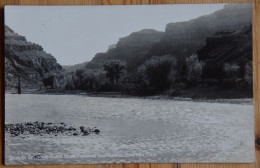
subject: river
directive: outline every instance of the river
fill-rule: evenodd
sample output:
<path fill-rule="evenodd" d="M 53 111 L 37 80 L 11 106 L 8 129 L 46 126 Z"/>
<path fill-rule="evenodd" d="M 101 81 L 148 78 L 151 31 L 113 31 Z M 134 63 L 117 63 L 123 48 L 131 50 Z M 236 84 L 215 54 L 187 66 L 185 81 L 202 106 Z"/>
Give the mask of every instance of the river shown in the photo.
<path fill-rule="evenodd" d="M 149 163 L 216 162 L 251 162 L 255 161 L 254 152 L 254 120 L 253 105 L 247 104 L 234 104 L 168 100 L 164 99 L 118 98 L 90 97 L 79 95 L 59 95 L 25 94 L 20 95 L 12 94 L 5 94 L 5 103 L 6 107 L 5 118 L 6 123 L 38 122 L 53 122 L 58 123 L 62 122 L 77 127 L 82 126 L 99 128 L 101 132 L 99 135 L 95 134 L 91 134 L 87 136 L 73 136 L 63 135 L 53 136 L 47 135 L 41 136 L 29 135 L 22 138 L 21 136 L 11 137 L 7 132 L 5 138 L 5 163 L 10 165 L 31 164 L 58 164 L 107 163 Z"/>

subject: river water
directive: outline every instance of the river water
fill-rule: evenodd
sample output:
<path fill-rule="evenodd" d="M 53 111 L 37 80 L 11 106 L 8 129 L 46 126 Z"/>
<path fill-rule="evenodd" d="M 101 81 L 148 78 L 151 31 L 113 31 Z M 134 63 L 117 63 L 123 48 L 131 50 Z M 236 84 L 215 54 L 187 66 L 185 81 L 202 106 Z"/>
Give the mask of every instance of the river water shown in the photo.
<path fill-rule="evenodd" d="M 59 123 L 63 122 L 69 125 L 77 127 L 82 126 L 99 128 L 101 132 L 99 135 L 93 134 L 86 136 L 74 136 L 62 135 L 54 136 L 46 135 L 42 136 L 28 135 L 25 137 L 18 136 L 12 138 L 8 132 L 5 136 L 5 163 L 10 165 L 31 164 L 58 164 L 107 163 L 149 163 L 216 162 L 251 162 L 255 161 L 254 152 L 254 120 L 253 105 L 247 104 L 231 104 L 185 101 L 158 99 L 119 98 L 90 97 L 78 95 L 50 95 L 28 94 L 17 95 L 11 94 L 5 94 L 5 103 L 6 107 L 5 118 L 6 123 L 38 122 L 52 122 Z"/>

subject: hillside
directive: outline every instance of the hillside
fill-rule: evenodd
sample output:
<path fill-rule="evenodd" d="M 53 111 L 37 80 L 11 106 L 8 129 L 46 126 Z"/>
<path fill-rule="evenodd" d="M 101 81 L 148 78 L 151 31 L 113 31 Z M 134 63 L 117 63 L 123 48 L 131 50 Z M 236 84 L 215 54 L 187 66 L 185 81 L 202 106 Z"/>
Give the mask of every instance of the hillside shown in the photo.
<path fill-rule="evenodd" d="M 251 24 L 252 18 L 252 5 L 248 3 L 242 4 L 241 3 L 237 4 L 226 4 L 224 8 L 209 15 L 202 16 L 198 18 L 183 22 L 170 23 L 166 25 L 165 32 L 159 32 L 155 30 L 145 29 L 138 32 L 135 32 L 126 37 L 120 38 L 116 46 L 105 53 L 97 53 L 91 62 L 86 67 L 91 69 L 96 68 L 101 68 L 104 63 L 105 62 L 110 59 L 118 59 L 126 62 L 128 71 L 132 72 L 134 70 L 152 56 L 169 55 L 177 56 L 180 63 L 188 56 L 194 53 L 206 44 L 206 38 L 220 31 L 234 31 Z"/>
<path fill-rule="evenodd" d="M 11 29 L 7 26 L 5 26 L 5 85 L 6 89 L 11 88 L 17 87 L 18 75 L 21 79 L 21 83 L 22 87 L 27 88 L 39 88 L 42 84 L 42 79 L 51 75 L 58 73 L 62 71 L 62 67 L 58 64 L 55 58 L 50 54 L 46 53 L 40 45 L 27 41 L 25 37 L 20 35 L 16 33 Z"/>
<path fill-rule="evenodd" d="M 250 3 L 240 4 L 225 4 L 224 8 L 209 15 L 204 16 L 184 22 L 170 23 L 166 25 L 165 33 L 150 29 L 144 29 L 138 32 L 131 33 L 130 35 L 122 38 L 105 53 L 98 53 L 94 57 L 86 66 L 76 73 L 72 75 L 67 86 L 68 89 L 75 89 L 98 92 L 115 91 L 138 95 L 168 94 L 172 96 L 180 96 L 198 98 L 233 98 L 252 97 L 252 7 Z"/>
<path fill-rule="evenodd" d="M 83 63 L 72 65 L 62 65 L 62 67 L 65 71 L 66 72 L 74 72 L 78 69 L 86 68 L 84 67 L 89 63 L 87 62 L 83 62 Z"/>
<path fill-rule="evenodd" d="M 145 61 L 147 57 L 146 57 L 149 51 L 152 47 L 155 44 L 159 42 L 164 33 L 162 32 L 150 29 L 144 29 L 140 31 L 132 33 L 128 36 L 119 39 L 118 43 L 113 47 L 110 49 L 105 53 L 97 53 L 94 58 L 90 61 L 86 67 L 91 69 L 96 68 L 102 68 L 103 64 L 108 60 L 113 59 L 119 59 L 119 60 L 127 62 L 128 68 L 128 70 L 132 70 L 138 66 Z"/>
<path fill-rule="evenodd" d="M 198 56 L 199 60 L 205 63 L 203 72 L 202 77 L 203 80 L 213 80 L 221 82 L 233 80 L 232 86 L 239 85 L 239 82 L 244 80 L 247 74 L 252 72 L 252 25 L 243 28 L 239 30 L 232 32 L 219 32 L 212 36 L 208 37 L 206 41 L 206 45 L 198 51 Z"/>

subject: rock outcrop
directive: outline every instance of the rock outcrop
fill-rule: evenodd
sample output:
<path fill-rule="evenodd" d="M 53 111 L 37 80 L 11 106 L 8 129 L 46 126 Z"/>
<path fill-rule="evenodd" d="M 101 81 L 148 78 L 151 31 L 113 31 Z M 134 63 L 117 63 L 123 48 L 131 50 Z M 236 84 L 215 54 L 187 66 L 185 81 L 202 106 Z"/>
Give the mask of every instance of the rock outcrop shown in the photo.
<path fill-rule="evenodd" d="M 39 88 L 42 84 L 42 80 L 46 75 L 48 76 L 53 73 L 54 74 L 59 72 L 63 69 L 57 62 L 55 58 L 50 54 L 46 53 L 40 45 L 33 43 L 27 41 L 25 37 L 20 35 L 16 33 L 7 26 L 5 26 L 5 83 L 6 88 L 13 88 L 17 86 L 17 79 L 19 75 L 22 82 L 22 87 L 29 88 Z"/>
<path fill-rule="evenodd" d="M 93 128 L 88 128 L 90 127 L 85 128 L 84 126 L 80 126 L 79 130 L 75 127 L 71 126 L 67 126 L 67 124 L 63 123 L 56 123 L 48 122 L 50 123 L 41 122 L 35 121 L 37 122 L 30 122 L 11 124 L 5 124 L 5 133 L 10 133 L 11 137 L 22 136 L 22 138 L 25 138 L 31 135 L 40 136 L 48 136 L 46 135 L 53 136 L 63 135 L 74 136 L 85 136 L 91 134 L 91 133 L 98 134 L 100 133 L 100 130 L 95 127 Z"/>
<path fill-rule="evenodd" d="M 128 36 L 119 39 L 118 43 L 113 47 L 110 49 L 105 53 L 97 53 L 93 59 L 93 60 L 88 63 L 87 68 L 102 68 L 102 66 L 107 60 L 112 59 L 118 59 L 127 62 L 128 70 L 131 70 L 130 71 L 140 65 L 146 58 L 146 56 L 153 45 L 159 42 L 164 33 L 162 32 L 151 29 L 144 29 L 140 31 L 132 33 Z"/>
<path fill-rule="evenodd" d="M 219 32 L 211 36 L 206 39 L 206 45 L 198 51 L 198 56 L 199 60 L 204 62 L 203 79 L 220 80 L 236 78 L 237 81 L 244 79 L 247 69 L 246 71 L 247 66 L 251 66 L 250 64 L 252 60 L 252 26 L 247 26 L 239 30 L 232 32 Z M 252 68 L 251 71 L 252 73 Z"/>
<path fill-rule="evenodd" d="M 92 61 L 90 61 L 86 67 L 91 69 L 96 68 L 102 68 L 102 66 L 108 59 L 118 59 L 127 63 L 128 72 L 132 72 L 146 60 L 153 56 L 172 55 L 178 58 L 179 65 L 182 64 L 186 57 L 195 53 L 202 47 L 206 45 L 206 38 L 218 32 L 230 32 L 235 31 L 251 24 L 252 22 L 252 4 L 248 3 L 242 4 L 240 3 L 226 4 L 223 9 L 217 11 L 209 15 L 202 16 L 198 18 L 183 22 L 170 23 L 166 25 L 165 33 L 149 29 L 145 29 L 138 32 L 135 32 L 126 37 L 120 38 L 117 44 L 110 49 L 105 53 L 100 53 L 96 54 Z"/>
<path fill-rule="evenodd" d="M 234 31 L 242 28 L 252 23 L 252 4 L 248 3 L 243 4 L 239 3 L 229 4 L 225 5 L 223 9 L 217 11 L 209 15 L 205 15 L 195 19 L 189 21 L 183 22 L 170 23 L 166 25 L 165 33 L 161 41 L 155 47 L 150 53 L 154 55 L 165 55 L 169 54 L 181 57 L 185 57 L 190 55 L 194 53 L 200 48 L 204 46 L 206 41 L 206 38 L 218 32 L 225 31 Z"/>

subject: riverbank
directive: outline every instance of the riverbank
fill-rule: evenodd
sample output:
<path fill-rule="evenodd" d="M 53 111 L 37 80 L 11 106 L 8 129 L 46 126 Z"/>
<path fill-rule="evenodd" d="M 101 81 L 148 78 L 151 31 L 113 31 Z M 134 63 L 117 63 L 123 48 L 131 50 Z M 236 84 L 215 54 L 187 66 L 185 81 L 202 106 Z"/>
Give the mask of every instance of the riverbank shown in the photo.
<path fill-rule="evenodd" d="M 253 98 L 247 97 L 243 97 L 235 95 L 233 97 L 229 96 L 227 96 L 231 98 L 225 98 L 225 96 L 211 96 L 213 95 L 209 96 L 211 94 L 209 94 L 207 90 L 203 94 L 196 90 L 185 91 L 182 95 L 174 96 L 169 95 L 167 91 L 161 94 L 152 95 L 144 96 L 133 95 L 117 92 L 88 92 L 80 90 L 59 90 L 51 89 L 47 90 L 27 89 L 23 89 L 21 94 L 36 94 L 57 95 L 78 95 L 91 97 L 95 97 L 116 98 L 122 98 L 153 99 L 173 100 L 180 101 L 184 101 L 203 102 L 214 103 L 235 104 L 245 104 L 252 105 L 253 103 Z M 5 93 L 14 94 L 18 94 L 12 90 L 6 90 Z M 239 98 L 234 98 L 234 97 L 238 97 Z M 230 91 L 228 92 L 232 92 L 234 91 Z M 226 93 L 229 94 L 230 96 L 230 93 Z M 224 94 L 223 92 L 222 95 Z"/>

